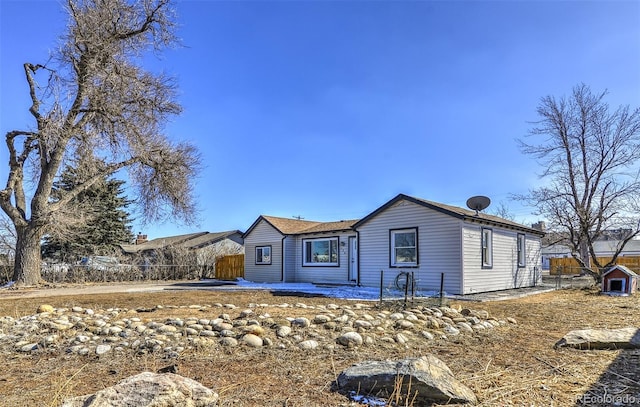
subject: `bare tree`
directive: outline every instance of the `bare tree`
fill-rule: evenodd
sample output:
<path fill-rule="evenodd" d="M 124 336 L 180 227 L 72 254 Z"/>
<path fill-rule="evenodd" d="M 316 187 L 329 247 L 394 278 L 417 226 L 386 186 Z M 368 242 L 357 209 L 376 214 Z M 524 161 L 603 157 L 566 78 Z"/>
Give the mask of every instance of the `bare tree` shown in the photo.
<path fill-rule="evenodd" d="M 14 226 L 8 217 L 4 213 L 0 213 L 0 256 L 6 260 L 13 260 L 15 256 L 16 235 Z"/>
<path fill-rule="evenodd" d="M 492 213 L 496 216 L 512 221 L 515 221 L 515 216 L 504 201 L 500 201 L 497 206 L 493 209 Z"/>
<path fill-rule="evenodd" d="M 558 99 L 551 96 L 542 98 L 537 110 L 540 119 L 530 131 L 529 137 L 535 141 L 529 143 L 519 140 L 522 152 L 537 159 L 543 168 L 541 178 L 546 181 L 543 186 L 532 190 L 521 198 L 537 208 L 537 214 L 546 217 L 548 229 L 558 237 L 559 242 L 568 246 L 583 270 L 599 278 L 603 270 L 614 264 L 627 242 L 640 233 L 640 183 L 637 164 L 640 157 L 640 109 L 631 110 L 627 105 L 612 111 L 604 100 L 607 92 L 594 94 L 587 85 L 582 84 L 575 87 L 570 97 Z M 595 253 L 593 243 L 615 230 L 624 230 L 612 259 L 605 264 L 601 264 Z"/>
<path fill-rule="evenodd" d="M 59 48 L 45 65 L 24 63 L 24 72 L 31 103 L 29 110 L 35 122 L 31 129 L 9 131 L 6 135 L 10 169 L 4 189 L 0 190 L 0 206 L 15 226 L 16 244 L 14 279 L 18 284 L 32 285 L 40 283 L 40 238 L 69 214 L 68 206 L 79 193 L 106 176 L 125 169 L 136 193 L 143 217 L 150 221 L 167 215 L 189 222 L 196 216 L 191 184 L 199 168 L 200 157 L 195 147 L 187 143 L 173 143 L 162 133 L 164 125 L 169 118 L 180 113 L 181 107 L 176 101 L 176 84 L 170 77 L 143 70 L 140 63 L 145 55 L 176 44 L 174 14 L 170 0 L 66 0 L 69 21 Z M 65 162 L 88 163 L 77 170 L 86 181 L 52 201 L 52 187 Z M 89 163 L 102 161 L 106 165 L 94 166 Z M 96 159 L 80 160 L 82 156 Z"/>

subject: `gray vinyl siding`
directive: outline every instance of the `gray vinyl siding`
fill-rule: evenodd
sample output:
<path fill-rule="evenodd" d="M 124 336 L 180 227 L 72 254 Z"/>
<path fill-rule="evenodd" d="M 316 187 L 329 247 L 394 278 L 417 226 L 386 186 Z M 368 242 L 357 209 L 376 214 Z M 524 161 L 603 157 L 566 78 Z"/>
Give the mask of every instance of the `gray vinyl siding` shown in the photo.
<path fill-rule="evenodd" d="M 541 254 L 542 250 L 542 245 L 541 238 L 536 236 L 528 235 L 526 237 L 526 248 L 527 258 L 526 263 L 528 278 L 530 282 L 529 286 L 535 286 L 542 283 L 542 258 Z"/>
<path fill-rule="evenodd" d="M 348 232 L 341 232 L 317 234 L 313 234 L 296 236 L 295 241 L 295 256 L 296 282 L 327 282 L 344 283 L 348 282 L 349 253 L 348 236 L 354 236 L 354 232 Z M 303 240 L 318 238 L 331 238 L 338 237 L 339 266 L 303 266 Z"/>
<path fill-rule="evenodd" d="M 447 293 L 456 294 L 461 293 L 461 221 L 456 218 L 407 201 L 400 201 L 369 220 L 358 228 L 360 256 L 359 260 L 360 274 L 360 284 L 367 287 L 380 287 L 380 271 L 384 270 L 384 287 L 391 287 L 398 273 L 404 271 L 413 271 L 419 291 L 439 291 L 441 274 L 444 273 L 444 288 Z M 411 268 L 390 268 L 390 230 L 418 227 L 418 266 Z"/>
<path fill-rule="evenodd" d="M 282 278 L 282 240 L 283 236 L 273 227 L 264 221 L 262 221 L 252 229 L 249 235 L 245 236 L 245 279 L 254 282 L 279 282 Z M 271 255 L 272 259 L 270 265 L 255 265 L 255 251 L 256 246 L 271 246 Z"/>
<path fill-rule="evenodd" d="M 296 267 L 296 238 L 292 236 L 287 236 L 284 241 L 284 262 L 285 266 L 284 271 L 284 278 L 286 282 L 296 282 L 298 277 Z"/>
<path fill-rule="evenodd" d="M 465 223 L 463 229 L 463 241 L 464 251 L 463 260 L 464 294 L 492 291 L 533 286 L 540 283 L 541 274 L 540 253 L 540 239 L 532 235 L 525 235 L 526 262 L 525 267 L 519 267 L 517 259 L 517 235 L 522 232 L 494 227 L 489 227 L 493 231 L 493 239 L 492 244 L 493 252 L 491 268 L 483 268 L 481 256 L 481 231 L 483 227 L 488 227 L 478 224 Z"/>

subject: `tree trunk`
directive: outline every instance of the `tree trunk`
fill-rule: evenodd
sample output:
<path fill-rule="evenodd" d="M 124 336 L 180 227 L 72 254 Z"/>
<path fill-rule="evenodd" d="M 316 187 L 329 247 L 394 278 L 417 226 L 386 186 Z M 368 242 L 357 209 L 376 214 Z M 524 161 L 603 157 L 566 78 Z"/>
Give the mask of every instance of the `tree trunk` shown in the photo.
<path fill-rule="evenodd" d="M 583 263 L 583 269 L 581 274 L 587 271 L 592 271 L 591 268 L 591 257 L 587 243 L 585 240 L 582 240 L 580 244 L 580 257 Z"/>
<path fill-rule="evenodd" d="M 13 279 L 17 285 L 37 285 L 42 282 L 41 273 L 41 251 L 40 244 L 41 236 L 37 229 L 30 226 L 17 227 L 17 236 L 15 256 L 14 272 Z"/>

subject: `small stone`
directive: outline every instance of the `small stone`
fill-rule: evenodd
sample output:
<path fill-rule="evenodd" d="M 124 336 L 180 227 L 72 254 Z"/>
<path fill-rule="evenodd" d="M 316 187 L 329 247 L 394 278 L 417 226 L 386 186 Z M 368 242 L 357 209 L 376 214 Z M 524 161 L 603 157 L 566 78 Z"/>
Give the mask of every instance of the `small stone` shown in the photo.
<path fill-rule="evenodd" d="M 316 324 L 323 324 L 328 322 L 332 319 L 327 315 L 321 314 L 320 315 L 316 315 L 313 320 L 313 323 Z"/>
<path fill-rule="evenodd" d="M 343 315 L 334 319 L 333 321 L 337 323 L 341 323 L 344 324 L 348 322 L 349 320 L 349 316 L 345 314 L 346 315 Z"/>
<path fill-rule="evenodd" d="M 51 313 L 55 311 L 54 307 L 48 304 L 41 304 L 37 309 L 37 313 Z"/>
<path fill-rule="evenodd" d="M 55 343 L 58 340 L 59 336 L 54 334 L 55 335 L 49 335 L 44 338 L 43 343 L 48 345 L 51 344 Z"/>
<path fill-rule="evenodd" d="M 414 327 L 414 324 L 411 322 L 405 319 L 401 319 L 396 321 L 395 326 L 396 329 L 410 329 Z"/>
<path fill-rule="evenodd" d="M 473 331 L 472 327 L 469 323 L 465 322 L 458 322 L 456 325 L 457 328 L 461 331 L 468 333 L 473 333 Z"/>
<path fill-rule="evenodd" d="M 23 352 L 30 352 L 35 350 L 38 348 L 38 344 L 36 343 L 29 343 L 20 347 L 20 351 Z"/>
<path fill-rule="evenodd" d="M 428 340 L 432 340 L 434 339 L 434 335 L 431 333 L 427 331 L 421 331 L 421 333 L 420 333 L 424 338 Z"/>
<path fill-rule="evenodd" d="M 310 326 L 310 320 L 306 318 L 302 317 L 298 318 L 296 318 L 291 322 L 292 326 L 297 326 L 302 328 L 306 328 Z"/>
<path fill-rule="evenodd" d="M 102 355 L 107 353 L 111 351 L 111 346 L 109 345 L 103 344 L 96 346 L 96 351 L 95 351 L 97 355 Z"/>
<path fill-rule="evenodd" d="M 356 332 L 348 332 L 337 338 L 338 343 L 349 348 L 359 346 L 363 344 L 363 339 L 361 335 Z"/>
<path fill-rule="evenodd" d="M 262 337 L 265 333 L 265 332 L 264 328 L 258 325 L 247 325 L 242 329 L 245 334 L 251 334 Z"/>
<path fill-rule="evenodd" d="M 177 332 L 177 328 L 175 326 L 169 325 L 163 325 L 158 328 L 157 327 L 158 332 L 166 333 L 171 332 Z"/>
<path fill-rule="evenodd" d="M 108 329 L 108 334 L 111 335 L 117 335 L 123 331 L 123 330 L 121 327 L 117 326 L 113 326 Z"/>
<path fill-rule="evenodd" d="M 405 344 L 408 342 L 408 338 L 403 334 L 399 333 L 394 336 L 395 341 L 399 344 Z"/>
<path fill-rule="evenodd" d="M 452 336 L 455 336 L 460 334 L 460 330 L 452 326 L 449 325 L 444 328 L 445 333 Z"/>
<path fill-rule="evenodd" d="M 224 337 L 220 340 L 220 344 L 224 346 L 233 347 L 237 346 L 238 345 L 238 341 L 235 338 L 231 337 Z"/>
<path fill-rule="evenodd" d="M 286 337 L 291 334 L 292 330 L 289 326 L 279 326 L 276 331 L 276 335 L 280 338 L 282 338 Z"/>
<path fill-rule="evenodd" d="M 262 347 L 263 345 L 263 341 L 259 336 L 252 334 L 247 334 L 242 337 L 241 341 L 249 346 L 254 347 Z"/>
<path fill-rule="evenodd" d="M 298 344 L 299 347 L 304 350 L 313 350 L 317 348 L 318 346 L 318 342 L 314 340 L 305 340 L 307 341 L 303 341 Z"/>
<path fill-rule="evenodd" d="M 185 331 L 186 335 L 191 336 L 197 336 L 199 333 L 199 331 L 195 329 L 191 328 L 186 328 Z"/>
<path fill-rule="evenodd" d="M 88 336 L 84 335 L 77 335 L 75 339 L 77 342 L 84 343 L 89 341 L 91 339 Z"/>
<path fill-rule="evenodd" d="M 374 326 L 369 322 L 364 320 L 357 320 L 353 322 L 353 327 L 357 329 L 359 328 L 366 329 L 370 329 Z"/>

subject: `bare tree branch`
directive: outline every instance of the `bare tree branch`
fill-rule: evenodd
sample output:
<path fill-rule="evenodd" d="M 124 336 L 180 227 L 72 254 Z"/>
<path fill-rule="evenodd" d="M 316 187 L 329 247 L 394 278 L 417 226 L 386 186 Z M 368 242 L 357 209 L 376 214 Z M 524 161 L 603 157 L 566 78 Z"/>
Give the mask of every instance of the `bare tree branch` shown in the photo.
<path fill-rule="evenodd" d="M 574 257 L 584 269 L 597 275 L 614 262 L 629 241 L 640 234 L 640 216 L 637 203 L 640 199 L 640 181 L 637 175 L 640 156 L 640 109 L 630 110 L 629 106 L 623 106 L 611 112 L 604 100 L 608 92 L 593 94 L 588 86 L 582 84 L 575 87 L 570 97 L 558 99 L 551 96 L 543 97 L 537 111 L 540 119 L 530 131 L 529 135 L 534 141 L 530 143 L 519 140 L 519 145 L 522 152 L 535 158 L 543 168 L 541 179 L 547 181 L 545 186 L 531 190 L 528 194 L 516 197 L 537 208 L 537 214 L 546 217 L 550 228 L 557 236 L 561 236 L 560 242 L 571 248 Z M 627 231 L 608 264 L 600 264 L 595 252 L 593 243 L 608 232 L 615 229 Z"/>
<path fill-rule="evenodd" d="M 69 15 L 68 27 L 61 38 L 62 45 L 46 65 L 25 63 L 24 72 L 31 103 L 29 110 L 35 121 L 35 131 L 9 131 L 6 136 L 10 169 L 5 188 L 0 191 L 0 206 L 14 224 L 17 233 L 16 280 L 37 284 L 39 277 L 39 239 L 53 227 L 61 228 L 87 216 L 74 216 L 68 203 L 98 180 L 117 171 L 126 169 L 144 215 L 153 220 L 168 217 L 189 223 L 195 220 L 196 206 L 193 197 L 193 182 L 200 166 L 200 157 L 195 147 L 186 142 L 172 142 L 163 133 L 166 122 L 182 111 L 176 96 L 177 85 L 173 79 L 163 74 L 146 71 L 140 64 L 147 53 L 160 51 L 177 43 L 175 17 L 171 0 L 66 0 L 66 9 Z M 52 200 L 52 189 L 64 163 L 72 161 L 86 167 L 76 169 L 89 175 L 77 187 Z M 37 80 L 42 74 L 47 76 L 46 86 L 41 87 Z M 95 162 L 104 162 L 105 166 L 91 167 Z M 33 180 L 33 187 L 25 185 L 26 180 Z"/>

